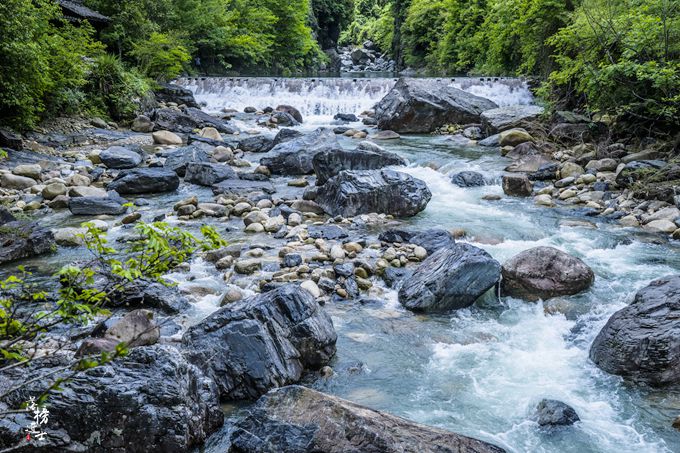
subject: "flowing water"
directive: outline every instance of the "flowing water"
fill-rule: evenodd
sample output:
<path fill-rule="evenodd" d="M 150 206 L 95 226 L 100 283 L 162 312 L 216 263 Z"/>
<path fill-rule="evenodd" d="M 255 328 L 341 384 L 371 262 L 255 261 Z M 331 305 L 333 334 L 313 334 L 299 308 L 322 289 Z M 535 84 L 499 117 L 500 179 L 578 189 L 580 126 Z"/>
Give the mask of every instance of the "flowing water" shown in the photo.
<path fill-rule="evenodd" d="M 588 358 L 589 346 L 609 316 L 629 303 L 635 292 L 655 278 L 680 271 L 680 246 L 594 218 L 578 218 L 578 210 L 536 208 L 530 199 L 504 198 L 499 201 L 483 201 L 484 194 L 502 194 L 499 178 L 508 162 L 494 149 L 462 146 L 444 137 L 410 136 L 380 144 L 408 158 L 411 165 L 404 171 L 425 181 L 434 195 L 424 211 L 407 222 L 414 228 L 462 228 L 470 234 L 470 242 L 484 249 L 501 262 L 526 249 L 540 245 L 552 245 L 582 258 L 597 273 L 594 287 L 584 294 L 540 303 L 504 298 L 499 302 L 491 293 L 472 307 L 444 315 L 416 315 L 400 307 L 395 290 L 381 289 L 378 280 L 369 303 L 327 303 L 339 336 L 334 378 L 327 380 L 310 380 L 310 384 L 321 390 L 420 422 L 491 441 L 513 452 L 657 452 L 680 451 L 680 434 L 670 426 L 674 417 L 680 414 L 680 393 L 631 385 L 596 368 Z M 275 106 L 280 103 L 298 107 L 305 118 L 304 130 L 329 123 L 333 113 L 358 113 L 372 106 L 394 83 L 393 79 L 219 79 L 185 80 L 208 111 L 232 108 Z M 442 81 L 505 105 L 532 102 L 532 96 L 522 81 L 512 80 L 447 79 Z M 574 407 L 583 421 L 571 428 L 549 433 L 540 429 L 530 416 L 541 398 L 560 399 Z M 450 183 L 450 174 L 464 170 L 482 172 L 490 184 L 480 188 L 460 188 Z M 219 449 L 219 435 L 206 450 Z M 344 146 L 355 146 L 355 142 L 342 138 Z"/>
<path fill-rule="evenodd" d="M 308 379 L 307 384 L 326 392 L 419 422 L 490 441 L 512 452 L 680 452 L 680 434 L 671 427 L 672 420 L 680 414 L 680 392 L 634 386 L 599 370 L 588 359 L 589 346 L 610 315 L 630 302 L 635 292 L 657 277 L 680 272 L 680 246 L 664 239 L 594 219 L 579 217 L 579 210 L 536 208 L 530 199 L 504 198 L 499 201 L 482 200 L 485 194 L 502 194 L 499 178 L 508 162 L 494 149 L 465 146 L 441 136 L 410 136 L 380 144 L 408 158 L 410 166 L 399 169 L 425 181 L 434 196 L 424 211 L 406 222 L 411 229 L 461 228 L 468 232 L 468 241 L 484 249 L 501 262 L 523 250 L 540 245 L 552 245 L 582 258 L 597 274 L 593 288 L 583 294 L 536 304 L 504 297 L 499 301 L 490 293 L 472 307 L 442 315 L 416 315 L 400 307 L 396 293 L 376 279 L 368 301 L 326 303 L 338 333 L 337 355 L 332 365 L 337 374 L 329 380 Z M 284 103 L 299 107 L 305 119 L 303 131 L 330 124 L 334 113 L 358 113 L 372 106 L 394 84 L 394 79 L 204 79 L 181 80 L 210 111 L 251 105 L 260 108 Z M 521 80 L 483 81 L 472 79 L 441 80 L 491 98 L 501 105 L 531 102 L 531 95 Z M 552 432 L 542 431 L 530 416 L 541 398 L 555 398 L 574 406 L 582 421 L 572 427 Z M 199 259 L 192 264 L 191 273 L 171 276 L 181 285 L 207 284 L 219 291 L 225 286 L 216 270 Z M 159 196 L 152 200 L 151 213 L 168 211 L 172 202 L 196 194 L 202 199 L 211 199 L 210 189 L 182 186 L 179 193 Z M 464 170 L 480 171 L 490 183 L 484 187 L 462 189 L 450 183 L 450 174 Z M 82 249 L 63 249 L 59 254 L 31 261 L 27 264 L 51 269 L 82 256 Z M 228 229 L 227 240 L 266 244 L 270 239 L 263 235 L 245 237 L 238 219 L 218 227 Z M 218 308 L 216 295 L 199 299 L 186 322 L 196 322 Z M 228 426 L 209 441 L 204 451 L 224 451 Z M 75 225 L 81 220 L 59 215 L 48 220 L 54 226 Z M 356 141 L 341 136 L 343 147 L 356 146 Z M 116 227 L 110 233 L 113 240 L 127 227 Z M 280 178 L 274 182 L 282 190 L 292 190 Z M 276 248 L 265 253 L 276 256 Z"/>

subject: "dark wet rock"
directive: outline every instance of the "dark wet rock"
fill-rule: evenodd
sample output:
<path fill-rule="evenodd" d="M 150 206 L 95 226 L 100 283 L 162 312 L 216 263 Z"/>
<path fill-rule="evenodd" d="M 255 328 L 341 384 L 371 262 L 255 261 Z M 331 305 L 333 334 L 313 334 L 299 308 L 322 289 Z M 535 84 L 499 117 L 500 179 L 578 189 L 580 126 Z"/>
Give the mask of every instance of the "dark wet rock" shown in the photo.
<path fill-rule="evenodd" d="M 274 146 L 294 139 L 300 137 L 304 135 L 303 133 L 294 129 L 289 129 L 285 128 L 279 130 L 279 131 L 274 138 L 273 142 Z"/>
<path fill-rule="evenodd" d="M 404 268 L 387 267 L 382 275 L 383 280 L 388 287 L 393 288 L 400 286 L 402 282 L 408 279 L 412 276 L 414 271 L 412 269 Z"/>
<path fill-rule="evenodd" d="M 487 134 L 493 134 L 517 127 L 521 127 L 525 126 L 527 122 L 534 120 L 544 112 L 543 107 L 532 105 L 514 105 L 510 106 L 500 107 L 484 111 L 481 115 L 482 126 Z"/>
<path fill-rule="evenodd" d="M 21 135 L 5 127 L 0 127 L 0 147 L 5 148 L 9 148 L 13 150 L 21 150 L 23 146 L 23 141 Z"/>
<path fill-rule="evenodd" d="M 375 107 L 375 116 L 380 129 L 387 129 L 402 133 L 429 133 L 446 124 L 461 124 L 479 122 L 480 114 L 484 111 L 498 106 L 488 99 L 482 98 L 431 79 L 418 79 L 400 78 L 392 89 Z"/>
<path fill-rule="evenodd" d="M 80 373 L 60 385 L 64 390 L 49 395 L 49 423 L 47 440 L 43 447 L 45 451 L 122 451 L 137 453 L 153 451 L 178 452 L 188 451 L 199 445 L 223 424 L 223 414 L 220 408 L 216 387 L 198 368 L 190 364 L 175 347 L 157 345 L 132 349 L 128 355 L 109 363 Z M 28 368 L 16 369 L 14 373 L 39 373 L 56 372 L 47 379 L 39 379 L 26 387 L 11 393 L 4 402 L 15 408 L 27 401 L 29 396 L 39 395 L 58 377 L 64 376 L 71 370 L 60 370 L 66 359 L 58 357 L 34 360 Z M 10 426 L 17 430 L 0 430 L 0 446 L 13 445 L 25 435 L 25 429 L 32 421 L 26 413 L 12 416 Z M 0 386 L 3 390 L 16 383 L 12 372 L 0 376 Z M 31 446 L 21 451 L 36 451 Z"/>
<path fill-rule="evenodd" d="M 288 127 L 298 126 L 300 123 L 290 114 L 286 112 L 280 111 L 275 111 L 271 116 L 271 121 L 276 124 L 281 126 Z"/>
<path fill-rule="evenodd" d="M 370 213 L 383 213 L 402 217 L 407 216 L 412 216 L 425 209 L 432 195 L 424 182 L 407 174 L 385 169 L 377 170 L 343 171 L 329 180 L 325 185 L 320 188 L 316 201 L 328 214 L 348 217 Z"/>
<path fill-rule="evenodd" d="M 245 418 L 236 423 L 230 437 L 230 453 L 266 453 L 277 452 L 300 453 L 386 453 L 409 452 L 434 453 L 501 453 L 505 450 L 485 442 L 439 429 L 417 424 L 408 420 L 361 406 L 354 403 L 301 386 L 289 386 L 273 390 L 261 398 L 249 411 Z"/>
<path fill-rule="evenodd" d="M 390 229 L 380 233 L 378 237 L 380 241 L 392 243 L 405 243 L 410 241 L 410 240 L 416 233 L 404 230 L 396 229 Z"/>
<path fill-rule="evenodd" d="M 502 185 L 505 195 L 525 197 L 532 195 L 533 186 L 526 174 L 514 174 L 512 175 L 504 175 L 502 178 Z"/>
<path fill-rule="evenodd" d="M 317 239 L 319 238 L 327 240 L 335 240 L 345 238 L 349 236 L 346 230 L 336 225 L 310 225 L 308 228 L 308 234 L 310 238 Z"/>
<path fill-rule="evenodd" d="M 319 305 L 310 293 L 296 285 L 288 284 L 263 294 L 229 304 L 192 327 L 185 333 L 182 342 L 193 362 L 213 378 L 217 383 L 222 399 L 233 400 L 255 398 L 275 387 L 297 382 L 305 369 L 317 369 L 326 364 L 335 353 L 336 334 L 331 319 Z"/>
<path fill-rule="evenodd" d="M 334 265 L 333 269 L 336 275 L 342 277 L 350 277 L 354 275 L 354 271 L 355 267 L 352 262 L 347 262 L 343 263 Z"/>
<path fill-rule="evenodd" d="M 557 178 L 557 173 L 559 169 L 559 164 L 555 163 L 546 163 L 539 167 L 537 171 L 533 172 L 528 175 L 529 180 L 534 181 L 542 181 L 553 180 Z"/>
<path fill-rule="evenodd" d="M 442 248 L 450 247 L 455 244 L 455 240 L 451 233 L 442 229 L 432 229 L 416 233 L 415 235 L 410 238 L 407 242 L 423 247 L 430 254 L 431 254 Z"/>
<path fill-rule="evenodd" d="M 645 172 L 658 170 L 666 166 L 666 162 L 659 160 L 645 160 L 643 161 L 636 161 L 630 162 L 616 175 L 616 184 L 622 187 L 628 187 L 640 179 Z"/>
<path fill-rule="evenodd" d="M 108 189 L 113 190 L 121 194 L 135 194 L 156 193 L 173 191 L 178 188 L 180 181 L 178 176 L 175 172 L 161 168 L 137 168 L 139 169 L 127 170 L 122 172 L 109 184 Z"/>
<path fill-rule="evenodd" d="M 100 215 L 119 215 L 127 212 L 127 207 L 123 206 L 128 201 L 114 193 L 110 193 L 105 197 L 96 197 L 92 196 L 80 197 L 70 197 L 68 204 L 69 209 L 73 215 L 89 215 L 93 216 Z"/>
<path fill-rule="evenodd" d="M 334 115 L 333 119 L 345 122 L 355 122 L 359 121 L 359 120 L 355 114 L 349 113 L 339 113 L 335 115 Z"/>
<path fill-rule="evenodd" d="M 343 286 L 347 294 L 347 298 L 352 299 L 357 298 L 360 293 L 358 285 L 356 279 L 352 277 L 345 278 Z"/>
<path fill-rule="evenodd" d="M 301 255 L 296 253 L 289 253 L 284 256 L 282 262 L 283 267 L 295 267 L 300 265 L 303 263 L 303 259 Z"/>
<path fill-rule="evenodd" d="M 116 296 L 113 301 L 113 304 L 134 308 L 155 308 L 169 314 L 181 313 L 189 309 L 191 305 L 187 299 L 178 291 L 176 287 L 168 286 L 158 283 L 148 283 L 140 285 L 134 285 L 126 290 L 124 294 Z"/>
<path fill-rule="evenodd" d="M 312 133 L 286 141 L 277 145 L 264 157 L 259 162 L 269 168 L 273 174 L 291 175 L 304 174 L 311 174 L 314 170 L 312 162 L 315 155 L 322 152 L 340 148 L 339 142 L 331 130 L 326 128 L 319 128 Z"/>
<path fill-rule="evenodd" d="M 468 244 L 461 243 L 445 248 L 439 249 L 422 262 L 410 278 L 404 282 L 399 292 L 399 302 L 406 307 L 415 311 L 438 311 L 464 308 L 469 306 L 500 280 L 501 265 L 483 250 Z"/>
<path fill-rule="evenodd" d="M 118 169 L 128 169 L 136 167 L 142 162 L 142 156 L 137 152 L 121 146 L 112 146 L 101 152 L 99 156 L 102 162 L 107 168 Z"/>
<path fill-rule="evenodd" d="M 188 107 L 193 107 L 198 108 L 200 107 L 196 101 L 191 90 L 182 87 L 174 84 L 164 83 L 165 84 L 160 84 L 154 93 L 157 101 L 166 103 L 173 102 L 179 105 L 185 105 Z"/>
<path fill-rule="evenodd" d="M 271 182 L 265 181 L 238 179 L 229 179 L 220 182 L 212 186 L 213 194 L 220 194 L 240 196 L 245 196 L 261 194 L 272 194 L 276 191 Z"/>
<path fill-rule="evenodd" d="M 195 134 L 189 134 L 187 137 L 187 144 L 197 146 L 201 144 L 205 145 L 209 145 L 211 147 L 226 146 L 237 149 L 240 137 L 237 135 L 222 135 L 222 139 L 218 140 L 203 136 Z"/>
<path fill-rule="evenodd" d="M 181 177 L 185 176 L 187 163 L 192 163 L 209 162 L 210 158 L 207 152 L 203 147 L 195 145 L 190 145 L 173 151 L 166 155 L 166 159 L 164 164 L 164 168 L 174 171 Z"/>
<path fill-rule="evenodd" d="M 238 146 L 242 151 L 246 152 L 261 153 L 265 153 L 271 150 L 275 145 L 274 140 L 270 138 L 263 135 L 255 135 L 241 140 Z"/>
<path fill-rule="evenodd" d="M 27 222 L 18 220 L 14 220 L 13 216 L 4 208 L 0 208 L 3 213 L 2 217 L 3 221 L 0 225 L 0 264 L 41 255 L 52 252 L 56 246 L 53 234 L 50 230 L 42 227 L 36 222 Z"/>
<path fill-rule="evenodd" d="M 323 185 L 327 180 L 336 175 L 343 170 L 372 170 L 394 165 L 406 165 L 406 161 L 396 154 L 384 150 L 380 147 L 369 142 L 365 145 L 361 145 L 354 150 L 336 149 L 321 152 L 315 155 L 313 159 L 313 167 L 317 177 L 316 184 Z"/>
<path fill-rule="evenodd" d="M 483 175 L 477 172 L 471 171 L 463 171 L 452 175 L 451 180 L 452 183 L 460 187 L 476 187 L 485 185 L 485 181 Z"/>
<path fill-rule="evenodd" d="M 589 288 L 594 280 L 594 273 L 582 260 L 552 247 L 541 246 L 524 251 L 509 260 L 503 264 L 502 274 L 503 278 L 502 285 L 504 294 L 533 301 L 540 299 L 547 299 L 558 296 L 576 294 Z"/>
<path fill-rule="evenodd" d="M 303 118 L 299 110 L 292 106 L 288 105 L 278 105 L 275 110 L 278 112 L 284 112 L 292 116 L 298 123 L 302 123 L 303 122 Z"/>
<path fill-rule="evenodd" d="M 155 109 L 150 119 L 155 123 L 154 130 L 158 131 L 163 130 L 188 134 L 194 130 L 206 127 L 213 127 L 222 133 L 232 134 L 238 130 L 223 121 L 208 114 L 197 108 L 190 107 L 183 110 L 171 109 Z"/>
<path fill-rule="evenodd" d="M 223 134 L 234 134 L 240 131 L 237 128 L 227 123 L 219 118 L 217 118 L 205 112 L 199 108 L 189 107 L 183 111 L 188 115 L 198 124 L 198 128 L 213 127 L 219 132 Z"/>
<path fill-rule="evenodd" d="M 186 165 L 185 182 L 205 186 L 210 186 L 223 181 L 231 179 L 239 179 L 236 173 L 229 165 L 219 164 L 207 163 L 190 163 Z"/>
<path fill-rule="evenodd" d="M 637 292 L 631 304 L 613 314 L 595 339 L 590 350 L 590 357 L 597 366 L 607 372 L 656 386 L 676 384 L 680 381 L 680 305 L 680 274 L 655 280 Z"/>
<path fill-rule="evenodd" d="M 539 425 L 544 426 L 565 426 L 572 425 L 580 420 L 575 410 L 570 406 L 560 401 L 548 399 L 543 399 L 537 406 L 535 416 Z"/>

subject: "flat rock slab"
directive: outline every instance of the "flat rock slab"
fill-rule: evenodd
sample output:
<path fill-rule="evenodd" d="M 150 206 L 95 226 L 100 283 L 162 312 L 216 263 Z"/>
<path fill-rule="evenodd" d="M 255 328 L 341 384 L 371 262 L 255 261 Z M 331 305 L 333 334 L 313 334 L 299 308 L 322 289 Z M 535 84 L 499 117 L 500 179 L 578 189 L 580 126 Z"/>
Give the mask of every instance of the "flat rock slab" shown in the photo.
<path fill-rule="evenodd" d="M 447 431 L 418 424 L 408 420 L 369 408 L 301 386 L 289 386 L 273 390 L 259 400 L 246 418 L 236 424 L 231 435 L 230 452 L 266 453 L 273 452 L 302 453 L 399 453 L 408 452 L 431 453 L 501 453 L 505 450 L 486 442 Z"/>

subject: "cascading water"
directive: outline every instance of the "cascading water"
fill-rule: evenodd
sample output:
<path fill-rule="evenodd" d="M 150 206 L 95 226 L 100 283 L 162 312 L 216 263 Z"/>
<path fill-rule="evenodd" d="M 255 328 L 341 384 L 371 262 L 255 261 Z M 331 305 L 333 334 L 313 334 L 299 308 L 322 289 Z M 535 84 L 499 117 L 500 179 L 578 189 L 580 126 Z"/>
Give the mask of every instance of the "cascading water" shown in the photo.
<path fill-rule="evenodd" d="M 370 108 L 390 91 L 397 79 L 391 78 L 237 78 L 220 77 L 218 78 L 180 78 L 177 83 L 191 90 L 194 94 L 197 101 L 205 105 L 204 109 L 209 112 L 219 112 L 226 108 L 242 111 L 245 107 L 252 106 L 257 108 L 272 107 L 282 104 L 292 105 L 314 124 L 321 124 L 330 120 L 336 113 L 351 113 L 358 114 Z M 483 78 L 442 78 L 434 80 L 492 100 L 501 106 L 520 104 L 531 104 L 533 97 L 527 86 L 526 82 L 520 79 Z"/>

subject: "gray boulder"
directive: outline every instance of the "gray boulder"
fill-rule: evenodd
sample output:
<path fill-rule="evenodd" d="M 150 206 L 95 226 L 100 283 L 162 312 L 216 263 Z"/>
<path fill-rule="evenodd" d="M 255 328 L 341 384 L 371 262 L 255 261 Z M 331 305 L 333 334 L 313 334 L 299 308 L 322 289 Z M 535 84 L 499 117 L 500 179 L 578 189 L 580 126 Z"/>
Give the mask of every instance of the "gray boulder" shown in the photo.
<path fill-rule="evenodd" d="M 572 425 L 580 420 L 575 410 L 570 406 L 560 401 L 548 399 L 544 399 L 537 405 L 535 417 L 540 426 L 563 426 Z"/>
<path fill-rule="evenodd" d="M 312 133 L 280 143 L 270 150 L 265 157 L 260 160 L 261 164 L 269 168 L 273 174 L 289 175 L 306 174 L 313 173 L 314 170 L 312 161 L 315 155 L 322 152 L 340 148 L 339 142 L 331 129 L 323 128 L 319 128 Z"/>
<path fill-rule="evenodd" d="M 114 190 L 121 194 L 137 194 L 156 193 L 173 191 L 178 188 L 180 181 L 178 176 L 174 171 L 170 171 L 162 168 L 140 168 L 121 172 L 108 186 L 108 190 Z"/>
<path fill-rule="evenodd" d="M 193 107 L 198 108 L 200 107 L 196 101 L 192 92 L 188 89 L 175 84 L 163 83 L 158 86 L 154 93 L 157 101 L 166 103 L 173 102 L 179 105 L 185 105 L 188 107 Z"/>
<path fill-rule="evenodd" d="M 481 115 L 482 126 L 487 134 L 493 134 L 517 127 L 523 127 L 528 122 L 535 119 L 544 112 L 544 108 L 536 105 L 514 105 L 510 106 L 500 107 L 484 111 Z"/>
<path fill-rule="evenodd" d="M 239 197 L 244 196 L 258 195 L 262 194 L 269 195 L 275 193 L 276 191 L 272 183 L 267 180 L 228 179 L 213 185 L 212 188 L 214 194 L 220 194 L 231 195 Z"/>
<path fill-rule="evenodd" d="M 502 274 L 503 278 L 502 287 L 504 294 L 532 301 L 566 295 L 573 295 L 588 289 L 592 284 L 595 277 L 593 271 L 581 260 L 557 249 L 552 247 L 541 246 L 524 251 L 515 256 L 503 264 Z"/>
<path fill-rule="evenodd" d="M 238 179 L 238 176 L 234 170 L 228 165 L 203 162 L 204 163 L 188 163 L 186 167 L 185 182 L 191 183 L 203 186 L 211 186 L 219 182 L 230 179 Z"/>
<path fill-rule="evenodd" d="M 482 112 L 497 107 L 492 101 L 449 86 L 439 81 L 428 79 L 420 79 L 400 78 L 392 89 L 375 107 L 375 115 L 380 129 L 387 129 L 400 133 L 429 133 L 446 124 L 478 123 Z"/>
<path fill-rule="evenodd" d="M 343 170 L 371 170 L 393 165 L 406 165 L 406 161 L 396 154 L 386 151 L 380 147 L 369 142 L 363 142 L 367 144 L 360 144 L 355 150 L 335 149 L 321 152 L 315 155 L 312 162 L 317 177 L 316 182 L 317 185 L 323 185 L 327 180 L 336 175 Z"/>
<path fill-rule="evenodd" d="M 631 304 L 613 314 L 595 339 L 590 350 L 590 357 L 597 366 L 607 372 L 656 386 L 677 384 L 680 380 L 680 275 L 666 277 L 653 281 L 637 293 Z"/>
<path fill-rule="evenodd" d="M 452 175 L 451 180 L 452 183 L 460 187 L 477 187 L 485 185 L 485 181 L 483 175 L 477 172 L 471 171 L 463 171 Z"/>
<path fill-rule="evenodd" d="M 194 364 L 204 370 L 216 381 L 222 399 L 235 400 L 255 398 L 275 387 L 297 382 L 306 369 L 318 369 L 326 364 L 335 353 L 336 334 L 331 319 L 319 305 L 311 294 L 297 285 L 289 284 L 259 295 L 233 303 L 219 310 L 189 329 L 184 335 L 182 343 Z"/>
<path fill-rule="evenodd" d="M 52 252 L 56 246 L 54 236 L 51 230 L 42 227 L 36 222 L 26 222 L 17 220 L 4 208 L 0 208 L 1 215 L 0 226 L 0 264 L 41 255 Z"/>
<path fill-rule="evenodd" d="M 299 110 L 296 108 L 292 106 L 288 105 L 278 105 L 275 110 L 278 112 L 284 112 L 288 114 L 293 117 L 296 122 L 301 123 L 303 122 L 303 118 Z"/>
<path fill-rule="evenodd" d="M 437 250 L 424 261 L 420 265 L 411 277 L 405 281 L 399 292 L 399 302 L 406 307 L 415 311 L 438 311 L 464 308 L 470 306 L 482 295 L 499 281 L 501 268 L 499 263 L 483 250 L 468 244 L 461 243 Z"/>
<path fill-rule="evenodd" d="M 343 171 L 329 180 L 324 185 L 320 187 L 315 201 L 323 208 L 325 212 L 333 216 L 340 215 L 347 217 L 370 213 L 383 213 L 402 217 L 413 216 L 424 209 L 432 196 L 425 182 L 404 173 L 385 169 L 381 170 L 369 170 Z"/>
<path fill-rule="evenodd" d="M 68 207 L 72 214 L 77 215 L 119 215 L 127 212 L 127 207 L 123 206 L 127 201 L 115 193 L 111 193 L 104 197 L 91 196 L 75 197 L 70 197 Z"/>
<path fill-rule="evenodd" d="M 45 451 L 123 451 L 135 453 L 152 451 L 185 452 L 199 445 L 223 424 L 223 414 L 219 405 L 217 390 L 213 382 L 205 377 L 198 368 L 190 364 L 175 347 L 156 345 L 132 349 L 127 356 L 106 364 L 77 374 L 60 385 L 64 390 L 49 394 L 49 423 L 47 440 L 42 446 Z M 69 375 L 68 359 L 63 354 L 33 361 L 29 367 L 12 370 L 0 376 L 0 392 L 15 386 L 20 373 L 50 373 L 49 378 L 36 380 L 25 388 L 12 392 L 3 402 L 10 407 L 18 407 L 32 396 L 41 394 L 54 380 Z M 0 446 L 5 447 L 16 444 L 17 440 L 25 436 L 25 429 L 32 420 L 28 414 L 13 414 L 0 432 Z M 32 445 L 23 451 L 34 451 Z"/>
<path fill-rule="evenodd" d="M 270 138 L 263 135 L 255 135 L 241 140 L 238 146 L 242 151 L 246 152 L 261 153 L 265 153 L 271 150 L 275 145 L 274 140 Z"/>
<path fill-rule="evenodd" d="M 107 168 L 118 169 L 128 169 L 136 167 L 142 162 L 142 156 L 138 153 L 129 149 L 119 146 L 113 146 L 101 152 L 99 156 L 102 162 Z"/>
<path fill-rule="evenodd" d="M 422 425 L 301 386 L 289 386 L 273 390 L 258 400 L 257 404 L 249 410 L 245 418 L 236 423 L 230 435 L 230 452 L 267 453 L 276 452 L 299 453 L 395 453 L 410 452 L 433 453 L 503 453 L 503 449 L 482 441 L 440 429 Z"/>
<path fill-rule="evenodd" d="M 206 150 L 204 150 L 201 146 L 193 145 L 180 148 L 166 155 L 166 159 L 164 163 L 164 168 L 174 171 L 181 177 L 185 177 L 186 168 L 187 164 L 194 163 L 209 162 L 210 158 Z"/>

